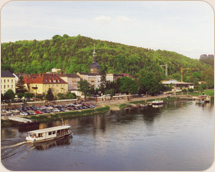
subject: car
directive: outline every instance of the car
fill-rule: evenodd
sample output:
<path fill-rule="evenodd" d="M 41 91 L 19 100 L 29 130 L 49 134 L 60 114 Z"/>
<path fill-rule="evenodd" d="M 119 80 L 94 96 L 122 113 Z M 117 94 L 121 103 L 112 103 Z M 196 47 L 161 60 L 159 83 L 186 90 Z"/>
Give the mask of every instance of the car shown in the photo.
<path fill-rule="evenodd" d="M 59 108 L 60 111 L 64 112 L 66 110 L 63 108 Z"/>
<path fill-rule="evenodd" d="M 34 111 L 36 114 L 42 114 L 42 112 L 38 110 Z"/>
<path fill-rule="evenodd" d="M 20 115 L 27 116 L 28 114 L 29 113 L 22 111 L 24 112 L 20 112 Z"/>
<path fill-rule="evenodd" d="M 29 115 L 35 115 L 37 114 L 33 111 L 27 111 L 31 114 Z"/>
<path fill-rule="evenodd" d="M 45 109 L 41 111 L 45 113 L 50 113 L 50 111 L 46 109 Z"/>
<path fill-rule="evenodd" d="M 60 112 L 60 110 L 56 108 L 51 110 L 54 112 Z"/>

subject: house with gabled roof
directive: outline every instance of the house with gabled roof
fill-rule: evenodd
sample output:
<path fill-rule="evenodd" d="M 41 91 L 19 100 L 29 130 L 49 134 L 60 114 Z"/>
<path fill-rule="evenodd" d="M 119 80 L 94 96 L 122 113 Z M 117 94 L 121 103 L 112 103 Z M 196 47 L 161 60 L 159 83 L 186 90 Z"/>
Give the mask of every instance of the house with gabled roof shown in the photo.
<path fill-rule="evenodd" d="M 47 93 L 50 87 L 54 96 L 57 96 L 58 93 L 66 94 L 68 91 L 68 83 L 62 79 L 56 74 L 50 73 L 52 74 L 41 74 L 29 83 L 29 92 L 34 94 L 36 95 L 40 95 L 47 94 Z"/>

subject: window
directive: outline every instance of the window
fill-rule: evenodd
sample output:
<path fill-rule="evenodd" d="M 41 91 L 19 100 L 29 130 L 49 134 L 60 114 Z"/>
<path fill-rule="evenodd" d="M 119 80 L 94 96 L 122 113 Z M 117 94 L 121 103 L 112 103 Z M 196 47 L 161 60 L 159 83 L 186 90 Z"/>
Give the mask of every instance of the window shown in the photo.
<path fill-rule="evenodd" d="M 53 135 L 54 134 L 57 132 L 53 131 Z"/>
<path fill-rule="evenodd" d="M 4 85 L 4 88 L 6 88 L 6 85 Z"/>
<path fill-rule="evenodd" d="M 43 133 L 39 133 L 38 136 L 39 137 L 43 137 Z"/>
<path fill-rule="evenodd" d="M 7 87 L 9 88 L 9 84 Z"/>
<path fill-rule="evenodd" d="M 9 79 L 6 81 L 9 82 Z"/>
<path fill-rule="evenodd" d="M 11 79 L 11 83 L 13 83 L 13 79 Z"/>
<path fill-rule="evenodd" d="M 4 78 L 4 83 L 6 83 L 6 80 Z"/>
<path fill-rule="evenodd" d="M 48 135 L 52 135 L 52 132 L 49 132 Z"/>

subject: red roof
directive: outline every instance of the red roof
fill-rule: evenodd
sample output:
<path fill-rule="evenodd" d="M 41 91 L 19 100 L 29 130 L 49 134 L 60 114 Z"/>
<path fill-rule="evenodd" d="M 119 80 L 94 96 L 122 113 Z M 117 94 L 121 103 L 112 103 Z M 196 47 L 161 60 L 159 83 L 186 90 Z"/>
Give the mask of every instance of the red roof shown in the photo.
<path fill-rule="evenodd" d="M 25 84 L 32 83 L 33 79 L 28 77 L 24 77 L 23 80 Z"/>
<path fill-rule="evenodd" d="M 40 75 L 30 83 L 35 83 L 50 84 L 67 84 L 67 82 L 66 82 L 58 76 L 55 74 L 42 74 Z"/>

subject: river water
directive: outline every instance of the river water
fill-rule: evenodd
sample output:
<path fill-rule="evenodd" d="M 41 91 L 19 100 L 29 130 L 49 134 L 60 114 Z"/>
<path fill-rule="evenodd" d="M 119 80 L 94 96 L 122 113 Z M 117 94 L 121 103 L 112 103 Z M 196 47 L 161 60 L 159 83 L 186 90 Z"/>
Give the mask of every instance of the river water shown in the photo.
<path fill-rule="evenodd" d="M 204 105 L 198 105 L 193 102 L 188 102 L 177 101 L 170 102 L 159 108 L 150 107 L 142 109 L 136 109 L 124 111 L 116 111 L 101 115 L 83 117 L 66 120 L 64 122 L 72 126 L 73 133 L 73 137 L 69 137 L 55 141 L 42 143 L 35 145 L 25 142 L 26 131 L 20 128 L 3 128 L 1 132 L 1 153 L 2 163 L 8 170 L 23 171 L 46 171 L 50 170 L 69 171 L 77 170 L 92 171 L 135 171 L 139 170 L 144 171 L 171 170 L 187 170 L 200 171 L 209 168 L 214 158 L 214 105 L 209 103 Z M 49 123 L 44 123 L 40 124 L 39 128 L 44 128 L 54 126 L 61 125 L 61 121 Z"/>

